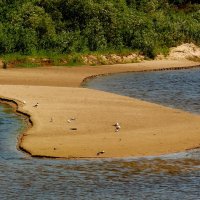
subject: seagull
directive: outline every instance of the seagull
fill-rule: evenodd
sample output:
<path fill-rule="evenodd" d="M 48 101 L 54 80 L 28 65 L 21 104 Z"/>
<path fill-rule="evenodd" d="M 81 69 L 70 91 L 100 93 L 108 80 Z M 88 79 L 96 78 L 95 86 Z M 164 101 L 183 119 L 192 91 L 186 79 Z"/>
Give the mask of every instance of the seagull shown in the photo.
<path fill-rule="evenodd" d="M 118 132 L 121 128 L 121 127 L 118 122 L 115 124 L 114 123 L 115 129 L 116 127 L 115 132 Z"/>
<path fill-rule="evenodd" d="M 118 130 L 122 127 L 119 125 L 115 127 L 117 128 L 116 129 Z"/>
<path fill-rule="evenodd" d="M 66 121 L 69 123 L 70 123 L 75 120 L 77 119 L 74 117 L 71 118 Z"/>
<path fill-rule="evenodd" d="M 38 107 L 39 103 L 37 103 L 32 107 Z"/>
<path fill-rule="evenodd" d="M 98 151 L 97 156 L 99 156 L 100 154 L 104 154 L 106 152 L 104 150 L 99 152 Z"/>

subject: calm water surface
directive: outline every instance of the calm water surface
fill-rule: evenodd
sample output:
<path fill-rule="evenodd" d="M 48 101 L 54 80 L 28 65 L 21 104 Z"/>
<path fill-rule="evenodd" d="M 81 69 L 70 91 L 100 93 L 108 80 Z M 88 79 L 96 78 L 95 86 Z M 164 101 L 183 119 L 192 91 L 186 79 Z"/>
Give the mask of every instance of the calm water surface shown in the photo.
<path fill-rule="evenodd" d="M 118 94 L 132 97 L 148 101 L 157 103 L 171 107 L 178 108 L 187 111 L 200 114 L 200 68 L 194 69 L 171 71 L 165 71 L 137 73 L 126 73 L 113 75 L 111 76 L 99 77 L 87 83 L 87 87 L 105 91 L 112 92 Z"/>
<path fill-rule="evenodd" d="M 22 119 L 14 114 L 8 106 L 0 106 L 0 199 L 55 199 L 149 199 L 189 199 L 193 200 L 200 199 L 200 151 L 186 152 L 158 157 L 116 159 L 96 160 L 60 160 L 40 159 L 32 158 L 16 149 L 16 139 L 18 134 L 23 130 L 24 124 Z M 101 85 L 113 80 L 109 91 L 117 91 L 125 96 L 124 90 L 129 91 L 126 95 L 135 94 L 143 88 L 148 86 L 151 82 L 151 90 L 153 90 L 153 84 L 159 92 L 156 76 L 159 77 L 161 87 L 164 80 L 172 76 L 179 76 L 179 72 L 171 72 L 171 76 L 168 72 L 156 72 L 152 73 L 146 73 L 117 75 L 118 78 L 116 82 L 116 76 L 111 76 L 108 80 L 105 76 L 100 82 L 99 79 L 91 82 L 88 87 L 93 87 L 94 83 L 99 88 L 104 90 L 110 87 Z M 199 98 L 199 92 L 197 95 L 194 85 L 199 84 L 198 80 L 194 81 L 191 77 L 191 73 L 195 76 L 200 73 L 197 69 L 193 74 L 193 70 L 187 71 L 180 71 L 181 76 L 185 76 L 184 82 L 187 82 L 187 77 L 193 81 L 189 83 L 194 86 L 189 89 L 191 97 Z M 194 112 L 199 112 L 199 105 L 197 106 L 198 101 L 195 100 L 195 109 L 190 106 L 184 109 Z M 157 96 L 159 99 L 164 95 L 158 92 Z M 137 90 L 140 80 L 143 86 Z M 171 89 L 166 94 L 171 96 Z M 171 102 L 169 106 L 177 106 Z M 196 94 L 191 94 L 192 89 Z M 182 94 L 182 96 L 188 96 L 188 94 Z M 153 77 L 152 82 L 148 79 Z M 143 98 L 143 95 L 136 97 Z M 168 84 L 173 84 L 169 80 Z M 176 85 L 181 84 L 176 81 Z M 117 86 L 122 89 L 117 90 Z M 121 85 L 115 84 L 121 82 Z M 130 91 L 133 87 L 133 92 Z M 148 88 L 146 92 L 148 95 Z"/>

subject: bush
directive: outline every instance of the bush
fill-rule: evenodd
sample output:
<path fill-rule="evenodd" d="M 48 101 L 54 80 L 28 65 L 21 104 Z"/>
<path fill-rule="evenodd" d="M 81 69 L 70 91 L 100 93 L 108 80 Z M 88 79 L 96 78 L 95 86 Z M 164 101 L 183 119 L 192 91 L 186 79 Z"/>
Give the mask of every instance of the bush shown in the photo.
<path fill-rule="evenodd" d="M 45 51 L 47 52 L 51 51 L 60 54 L 65 54 L 82 53 L 90 51 L 105 51 L 109 49 L 116 51 L 120 51 L 120 49 L 138 50 L 148 56 L 153 58 L 158 54 L 161 49 L 171 47 L 186 42 L 192 42 L 200 44 L 200 17 L 199 6 L 196 1 L 177 0 L 177 1 L 160 0 L 111 0 L 109 1 L 103 0 L 20 0 L 18 1 L 0 1 L 0 54 L 19 53 L 27 55 L 37 54 L 37 52 Z"/>

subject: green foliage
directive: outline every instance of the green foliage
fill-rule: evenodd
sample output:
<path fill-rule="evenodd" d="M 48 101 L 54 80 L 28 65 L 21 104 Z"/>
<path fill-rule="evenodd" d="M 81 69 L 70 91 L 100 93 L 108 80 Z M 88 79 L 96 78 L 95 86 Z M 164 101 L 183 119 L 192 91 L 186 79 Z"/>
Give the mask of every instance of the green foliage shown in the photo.
<path fill-rule="evenodd" d="M 20 0 L 16 1 L 6 0 L 0 0 L 0 54 L 20 53 L 26 55 L 34 55 L 40 52 L 55 52 L 56 55 L 63 54 L 75 55 L 77 53 L 81 53 L 93 51 L 104 51 L 108 50 L 115 51 L 119 51 L 125 49 L 142 51 L 146 56 L 153 58 L 164 49 L 186 42 L 193 42 L 200 45 L 200 6 L 197 1 L 179 0 L 90 0 Z M 74 58 L 71 62 L 80 62 Z"/>
<path fill-rule="evenodd" d="M 22 55 L 18 53 L 14 53 L 10 54 L 7 54 L 1 57 L 1 59 L 4 61 L 2 62 L 9 64 L 7 63 L 11 63 L 15 61 L 16 62 L 24 62 L 26 60 L 26 56 Z"/>
<path fill-rule="evenodd" d="M 40 64 L 28 62 L 23 62 L 25 63 L 21 63 L 14 65 L 17 67 L 19 67 L 22 68 L 20 67 L 25 68 L 33 68 L 41 66 L 40 65 Z"/>
<path fill-rule="evenodd" d="M 68 60 L 66 64 L 64 65 L 69 66 L 80 66 L 84 64 L 82 58 L 80 54 L 73 54 L 68 56 Z"/>
<path fill-rule="evenodd" d="M 88 44 L 89 50 L 93 51 L 105 49 L 107 46 L 107 42 L 104 36 L 104 29 L 101 24 L 101 23 L 98 18 L 94 18 L 89 21 L 88 20 L 88 24 L 86 24 L 86 28 L 84 29 L 83 34 L 88 40 Z"/>

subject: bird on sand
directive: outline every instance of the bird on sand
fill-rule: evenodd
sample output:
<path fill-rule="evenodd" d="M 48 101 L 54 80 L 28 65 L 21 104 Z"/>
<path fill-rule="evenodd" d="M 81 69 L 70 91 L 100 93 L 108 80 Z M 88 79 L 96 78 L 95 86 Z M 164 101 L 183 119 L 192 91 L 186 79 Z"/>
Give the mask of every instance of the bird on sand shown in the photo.
<path fill-rule="evenodd" d="M 71 118 L 66 121 L 69 123 L 70 123 L 75 120 L 77 119 L 74 117 Z"/>
<path fill-rule="evenodd" d="M 104 150 L 102 151 L 97 152 L 97 156 L 101 155 L 99 154 L 104 154 L 106 152 Z"/>
<path fill-rule="evenodd" d="M 114 124 L 115 128 L 115 132 L 118 132 L 121 128 L 121 127 L 118 122 Z"/>
<path fill-rule="evenodd" d="M 32 107 L 38 107 L 39 103 L 37 103 Z"/>

